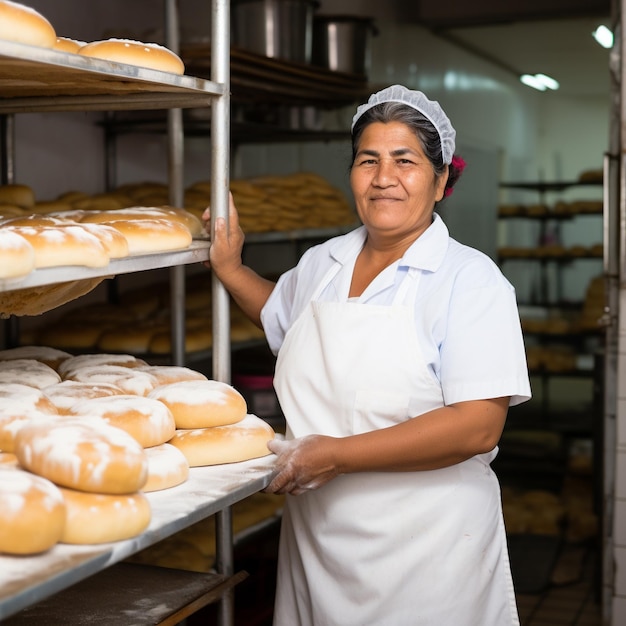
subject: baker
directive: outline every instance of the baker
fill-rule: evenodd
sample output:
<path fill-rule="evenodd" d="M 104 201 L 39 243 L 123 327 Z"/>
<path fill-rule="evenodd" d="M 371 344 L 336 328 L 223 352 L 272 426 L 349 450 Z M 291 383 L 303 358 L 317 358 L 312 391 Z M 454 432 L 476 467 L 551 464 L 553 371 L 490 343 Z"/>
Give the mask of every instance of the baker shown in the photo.
<path fill-rule="evenodd" d="M 239 305 L 263 329 L 277 358 L 275 386 L 287 423 L 286 440 L 274 439 L 268 446 L 277 454 L 276 471 L 267 491 L 287 494 L 281 533 L 275 616 L 275 625 L 511 626 L 519 623 L 508 556 L 498 480 L 491 469 L 509 407 L 530 399 L 530 386 L 514 289 L 487 255 L 453 240 L 435 208 L 453 189 L 466 163 L 455 154 L 455 129 L 438 103 L 417 92 L 396 84 L 372 95 L 353 116 L 350 182 L 362 227 L 307 250 L 295 268 L 282 275 L 275 286 L 241 263 L 243 236 L 231 197 L 228 220 L 216 219 L 209 263 Z"/>

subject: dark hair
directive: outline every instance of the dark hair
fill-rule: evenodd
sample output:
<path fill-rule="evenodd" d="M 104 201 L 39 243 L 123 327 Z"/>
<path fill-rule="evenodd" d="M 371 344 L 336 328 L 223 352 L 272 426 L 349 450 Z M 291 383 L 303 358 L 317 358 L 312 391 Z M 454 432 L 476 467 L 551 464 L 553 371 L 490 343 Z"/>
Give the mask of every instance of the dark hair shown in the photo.
<path fill-rule="evenodd" d="M 352 156 L 351 167 L 354 163 L 362 134 L 365 128 L 372 123 L 379 122 L 384 123 L 399 122 L 404 124 L 414 132 L 426 156 L 432 165 L 435 176 L 440 177 L 445 171 L 446 166 L 443 161 L 441 143 L 441 139 L 438 132 L 428 118 L 415 109 L 402 103 L 394 102 L 384 102 L 369 109 L 358 119 L 352 131 Z M 454 162 L 458 159 L 453 158 L 453 162 L 448 165 L 448 179 L 444 192 L 444 198 L 451 193 L 453 187 L 461 175 L 464 164 L 460 167 Z"/>

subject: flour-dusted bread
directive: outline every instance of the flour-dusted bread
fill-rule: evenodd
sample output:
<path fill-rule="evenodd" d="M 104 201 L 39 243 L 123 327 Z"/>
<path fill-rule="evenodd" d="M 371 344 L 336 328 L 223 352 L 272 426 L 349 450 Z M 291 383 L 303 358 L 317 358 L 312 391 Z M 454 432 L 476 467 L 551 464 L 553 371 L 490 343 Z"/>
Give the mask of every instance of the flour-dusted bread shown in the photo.
<path fill-rule="evenodd" d="M 70 544 L 97 544 L 124 540 L 132 538 L 142 533 L 149 525 L 151 518 L 151 510 L 149 502 L 143 493 L 117 494 L 88 493 L 66 488 L 60 488 L 66 509 L 66 519 L 60 542 Z"/>
<path fill-rule="evenodd" d="M 3 466 L 0 470 L 0 553 L 15 555 L 29 555 L 43 552 L 51 548 L 60 540 L 64 530 L 66 509 L 63 497 L 59 489 L 49 480 L 17 468 L 8 469 Z"/>
<path fill-rule="evenodd" d="M 244 420 L 231 425 L 183 430 L 178 430 L 169 443 L 180 449 L 187 459 L 191 467 L 211 465 L 244 461 L 265 456 L 270 454 L 267 444 L 275 435 L 274 431 L 268 423 L 254 415 L 247 415 Z"/>
<path fill-rule="evenodd" d="M 121 429 L 129 434 L 145 448 L 160 445 L 168 441 L 174 435 L 176 427 L 173 415 L 166 405 L 156 400 L 141 396 L 129 394 L 96 398 L 76 403 L 69 412 L 77 417 L 86 416 L 98 417 L 111 425 Z"/>
<path fill-rule="evenodd" d="M 148 492 L 166 489 L 179 485 L 187 480 L 189 473 L 189 464 L 183 452 L 174 446 L 168 443 L 163 444 L 145 449 L 148 460 L 148 479 L 141 491 Z"/>
<path fill-rule="evenodd" d="M 127 433 L 96 418 L 82 420 L 66 418 L 55 420 L 34 420 L 24 425 L 16 435 L 14 451 L 22 467 L 46 478 L 58 485 L 93 493 L 126 494 L 135 492 L 142 488 L 147 479 L 147 460 L 143 447 Z"/>
<path fill-rule="evenodd" d="M 97 398 L 123 395 L 124 392 L 118 387 L 109 383 L 94 383 L 65 380 L 59 383 L 46 387 L 42 390 L 44 394 L 55 406 L 60 414 L 64 415 L 71 414 L 71 409 L 77 404 L 84 401 Z"/>
<path fill-rule="evenodd" d="M 21 278 L 28 275 L 35 267 L 35 253 L 33 248 L 29 241 L 17 233 L 4 229 L 0 229 L 0 279 Z"/>
<path fill-rule="evenodd" d="M 161 401 L 171 410 L 176 422 L 176 427 L 180 429 L 200 428 L 232 424 L 243 420 L 247 412 L 247 405 L 243 396 L 232 386 L 220 381 L 210 380 L 190 380 L 159 386 L 149 393 L 148 397 Z"/>

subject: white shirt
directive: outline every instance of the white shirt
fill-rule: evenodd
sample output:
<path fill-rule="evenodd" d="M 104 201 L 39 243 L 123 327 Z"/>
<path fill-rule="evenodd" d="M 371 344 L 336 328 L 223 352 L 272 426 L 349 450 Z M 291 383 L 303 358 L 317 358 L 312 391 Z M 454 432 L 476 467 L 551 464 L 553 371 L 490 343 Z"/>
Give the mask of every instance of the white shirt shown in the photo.
<path fill-rule="evenodd" d="M 461 244 L 450 237 L 447 227 L 436 213 L 431 226 L 411 245 L 402 258 L 381 272 L 356 301 L 355 307 L 360 304 L 387 305 L 391 303 L 398 287 L 409 267 L 415 267 L 422 273 L 415 299 L 415 327 L 429 370 L 441 386 L 445 403 L 450 404 L 463 401 L 511 396 L 510 406 L 529 400 L 531 396 L 524 346 L 514 289 L 493 261 L 482 252 Z M 296 267 L 282 275 L 262 311 L 261 318 L 270 348 L 276 354 L 280 348 L 286 333 L 308 304 L 315 289 L 333 263 L 341 264 L 341 269 L 322 291 L 319 300 L 324 301 L 347 301 L 354 264 L 367 236 L 365 227 L 360 227 L 348 234 L 331 239 L 306 251 Z"/>

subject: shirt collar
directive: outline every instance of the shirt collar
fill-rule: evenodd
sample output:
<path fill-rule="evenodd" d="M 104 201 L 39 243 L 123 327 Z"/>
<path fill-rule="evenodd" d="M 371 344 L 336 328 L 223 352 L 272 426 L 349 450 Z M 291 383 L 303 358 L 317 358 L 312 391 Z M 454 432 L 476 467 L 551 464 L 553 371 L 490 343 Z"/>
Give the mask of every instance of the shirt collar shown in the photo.
<path fill-rule="evenodd" d="M 399 266 L 415 267 L 419 269 L 430 271 L 436 271 L 444 259 L 449 244 L 449 232 L 445 224 L 438 214 L 434 212 L 432 223 L 427 229 L 409 248 L 399 262 Z M 337 238 L 330 247 L 330 254 L 333 259 L 343 265 L 350 261 L 353 257 L 362 247 L 365 241 L 367 234 L 365 227 L 361 226 L 342 237 Z"/>

